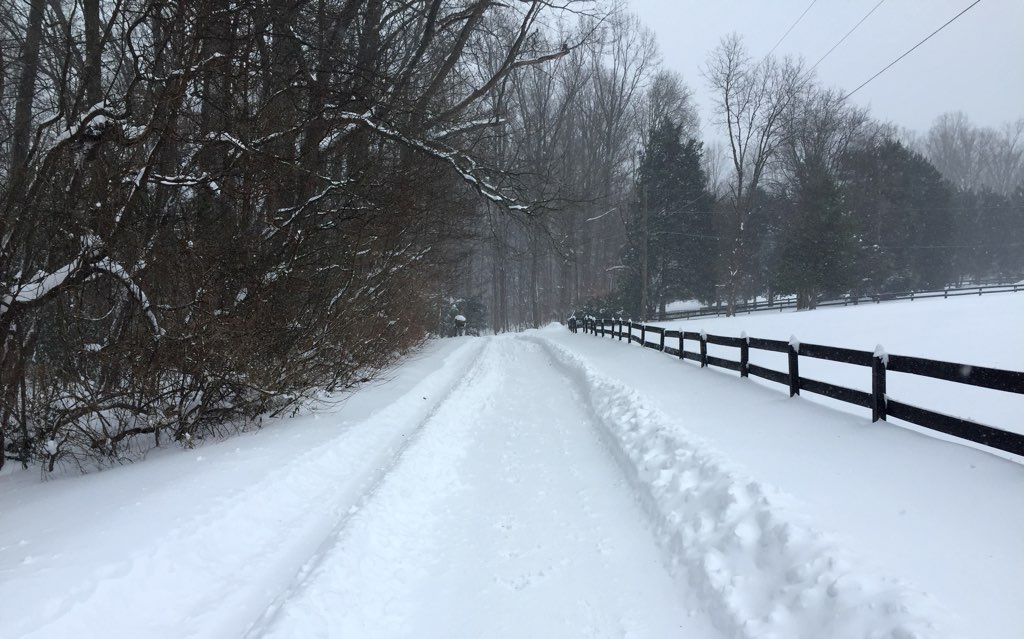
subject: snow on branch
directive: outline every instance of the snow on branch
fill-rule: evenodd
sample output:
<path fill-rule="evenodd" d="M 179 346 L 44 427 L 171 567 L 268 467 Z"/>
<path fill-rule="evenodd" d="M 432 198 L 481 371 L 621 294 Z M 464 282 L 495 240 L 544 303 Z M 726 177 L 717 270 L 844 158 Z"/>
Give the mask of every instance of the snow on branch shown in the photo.
<path fill-rule="evenodd" d="M 152 331 L 157 338 L 161 337 L 166 333 L 159 325 L 158 321 L 148 297 L 122 265 L 108 258 L 103 258 L 93 265 L 94 270 L 111 276 L 118 280 L 137 301 L 146 317 Z"/>
<path fill-rule="evenodd" d="M 102 273 L 113 277 L 119 281 L 139 304 L 155 336 L 160 337 L 166 333 L 160 326 L 147 295 L 122 265 L 108 257 L 103 256 L 103 241 L 94 236 L 86 236 L 81 239 L 82 251 L 73 259 L 53 271 L 39 271 L 26 281 L 11 287 L 0 296 L 0 317 L 16 305 L 29 305 L 37 303 L 54 294 L 63 286 L 75 280 L 81 281 L 93 273 Z"/>
<path fill-rule="evenodd" d="M 0 298 L 0 317 L 16 305 L 29 305 L 40 301 L 56 291 L 68 281 L 78 275 L 86 265 L 97 257 L 102 247 L 102 242 L 94 236 L 87 236 L 82 238 L 82 252 L 73 259 L 62 266 L 52 271 L 39 271 L 26 281 L 13 285 Z"/>
<path fill-rule="evenodd" d="M 507 119 L 494 117 L 487 119 L 469 121 L 449 128 L 435 128 L 429 131 L 425 136 L 432 141 L 440 141 L 456 135 L 467 133 L 478 129 L 492 127 L 500 126 L 506 123 Z"/>
<path fill-rule="evenodd" d="M 465 154 L 435 142 L 430 142 L 410 137 L 372 118 L 372 112 L 361 114 L 350 112 L 341 112 L 336 115 L 341 119 L 362 125 L 387 138 L 421 151 L 436 159 L 442 160 L 452 166 L 464 181 L 468 183 L 480 194 L 494 203 L 516 211 L 528 211 L 530 207 L 518 203 L 504 194 L 501 190 L 477 174 L 481 170 L 475 160 Z"/>

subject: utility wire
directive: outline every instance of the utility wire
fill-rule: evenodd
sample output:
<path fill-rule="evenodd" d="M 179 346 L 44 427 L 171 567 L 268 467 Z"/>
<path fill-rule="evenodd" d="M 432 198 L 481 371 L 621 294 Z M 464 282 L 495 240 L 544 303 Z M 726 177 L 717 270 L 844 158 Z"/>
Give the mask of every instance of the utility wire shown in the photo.
<path fill-rule="evenodd" d="M 981 0 L 975 0 L 974 2 L 919 42 L 855 89 L 844 96 L 844 100 L 850 97 L 876 78 L 886 71 L 937 34 L 972 8 L 981 2 Z"/>
<path fill-rule="evenodd" d="M 771 55 L 786 38 L 799 23 L 812 7 L 816 4 L 817 0 L 813 0 L 797 19 L 787 30 L 779 40 L 765 56 L 765 58 Z"/>
<path fill-rule="evenodd" d="M 865 15 L 835 44 L 823 55 L 818 59 L 810 69 L 809 72 L 814 70 L 823 61 L 850 36 L 855 31 L 883 4 L 885 0 L 879 0 L 879 2 Z"/>

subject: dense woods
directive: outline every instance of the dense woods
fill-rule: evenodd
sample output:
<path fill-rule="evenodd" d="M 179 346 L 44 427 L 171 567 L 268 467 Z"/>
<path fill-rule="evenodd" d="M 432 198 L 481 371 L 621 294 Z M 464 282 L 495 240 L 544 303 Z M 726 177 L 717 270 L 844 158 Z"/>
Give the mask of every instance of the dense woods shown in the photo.
<path fill-rule="evenodd" d="M 73 467 L 130 458 L 155 445 L 227 433 L 366 379 L 429 335 L 449 333 L 455 314 L 466 315 L 471 332 L 537 326 L 585 308 L 651 317 L 679 298 L 729 305 L 753 296 L 797 295 L 808 308 L 823 296 L 884 293 L 986 278 L 1019 278 L 1024 271 L 1024 120 L 999 130 L 977 129 L 963 114 L 950 114 L 920 137 L 879 122 L 815 79 L 799 60 L 754 57 L 734 35 L 709 54 L 702 82 L 717 103 L 714 120 L 701 127 L 689 85 L 664 66 L 652 34 L 624 8 L 587 1 L 495 0 L 197 0 L 0 0 L 0 443 L 3 459 Z"/>
<path fill-rule="evenodd" d="M 504 93 L 513 74 L 563 57 L 579 43 L 541 38 L 548 22 L 577 11 L 573 1 L 554 11 L 546 2 L 335 0 L 303 1 L 3 0 L 0 130 L 4 153 L 0 215 L 0 440 L 7 459 L 41 460 L 45 467 L 92 458 L 123 459 L 162 441 L 190 442 L 287 410 L 312 395 L 356 384 L 437 329 L 445 301 L 443 285 L 464 259 L 485 203 L 503 224 L 530 216 L 513 174 L 492 162 L 500 153 L 499 123 L 505 120 Z"/>

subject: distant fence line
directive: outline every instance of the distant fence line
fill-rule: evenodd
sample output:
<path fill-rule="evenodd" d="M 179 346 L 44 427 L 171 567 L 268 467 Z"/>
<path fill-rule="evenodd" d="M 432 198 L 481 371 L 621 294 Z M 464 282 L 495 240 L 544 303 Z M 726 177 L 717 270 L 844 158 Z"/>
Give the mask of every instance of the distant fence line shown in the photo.
<path fill-rule="evenodd" d="M 1020 372 L 927 359 L 814 344 L 748 337 L 731 337 L 671 329 L 613 318 L 588 318 L 570 323 L 571 330 L 638 343 L 645 347 L 698 363 L 702 367 L 714 366 L 738 372 L 741 377 L 756 376 L 788 387 L 791 398 L 804 390 L 871 410 L 873 422 L 893 417 L 936 431 L 1024 457 L 1024 435 L 894 400 L 886 395 L 886 373 L 892 371 L 1024 395 L 1024 372 Z M 799 370 L 800 356 L 866 367 L 871 371 L 871 393 L 801 376 Z M 788 354 L 788 370 L 784 372 L 749 363 L 750 348 Z M 738 348 L 739 361 L 707 355 L 707 344 Z M 687 339 L 699 347 L 699 351 L 688 351 L 685 347 Z M 679 340 L 677 349 L 667 345 L 666 339 Z M 656 336 L 656 341 L 648 341 L 648 335 Z"/>
<path fill-rule="evenodd" d="M 966 296 L 973 296 L 997 293 L 1024 292 L 1024 284 L 1007 284 L 1005 285 L 984 285 L 965 287 L 927 290 L 857 296 L 850 296 L 838 299 L 818 301 L 815 308 L 878 303 L 884 301 L 893 301 Z M 771 302 L 753 302 L 734 305 L 734 314 L 746 314 L 757 312 L 776 310 L 781 311 L 798 308 L 796 299 L 788 298 L 784 299 L 776 299 Z M 714 306 L 697 309 L 677 311 L 667 311 L 664 315 L 664 319 L 658 321 L 722 316 L 727 314 L 727 305 L 719 304 Z"/>

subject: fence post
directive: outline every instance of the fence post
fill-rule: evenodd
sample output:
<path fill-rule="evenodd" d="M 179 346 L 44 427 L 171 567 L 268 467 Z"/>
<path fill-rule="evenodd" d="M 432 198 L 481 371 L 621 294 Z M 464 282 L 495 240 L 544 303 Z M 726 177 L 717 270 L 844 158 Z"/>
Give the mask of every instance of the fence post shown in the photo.
<path fill-rule="evenodd" d="M 799 394 L 799 374 L 798 353 L 800 344 L 796 337 L 792 336 L 789 343 L 788 357 L 789 363 L 789 388 L 791 397 Z"/>
<path fill-rule="evenodd" d="M 623 323 L 620 317 L 618 320 L 618 340 L 622 342 L 623 336 Z"/>
<path fill-rule="evenodd" d="M 642 348 L 646 343 L 646 325 L 642 323 L 641 326 L 641 341 L 640 341 Z"/>
<path fill-rule="evenodd" d="M 708 366 L 707 353 L 707 334 L 702 330 L 700 334 L 700 365 L 702 368 Z"/>
<path fill-rule="evenodd" d="M 872 360 L 872 421 L 886 420 L 887 416 L 886 399 L 886 372 L 888 357 L 881 345 L 880 345 L 876 347 Z"/>
<path fill-rule="evenodd" d="M 679 355 L 678 355 L 681 360 L 685 358 L 684 351 L 684 331 L 680 329 L 679 336 Z"/>
<path fill-rule="evenodd" d="M 741 334 L 740 359 L 740 373 L 741 377 L 748 377 L 749 373 L 749 339 L 744 331 Z"/>
<path fill-rule="evenodd" d="M 659 350 L 664 353 L 665 347 L 665 330 L 663 327 L 660 336 L 660 343 Z"/>

